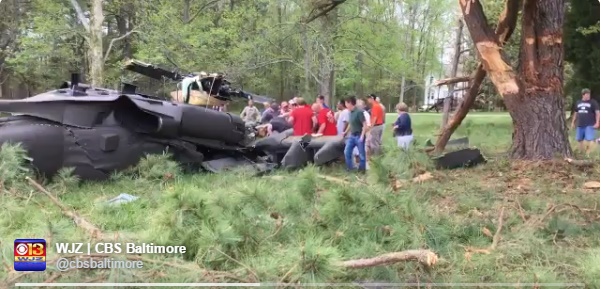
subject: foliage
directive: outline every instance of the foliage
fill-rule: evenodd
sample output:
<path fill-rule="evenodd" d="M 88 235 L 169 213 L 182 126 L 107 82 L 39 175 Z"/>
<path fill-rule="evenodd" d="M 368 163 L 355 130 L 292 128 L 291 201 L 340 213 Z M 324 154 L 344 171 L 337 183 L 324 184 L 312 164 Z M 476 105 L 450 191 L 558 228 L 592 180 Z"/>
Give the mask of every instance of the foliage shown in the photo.
<path fill-rule="evenodd" d="M 599 235 L 597 193 L 582 188 L 583 181 L 598 180 L 599 166 L 581 172 L 577 168 L 548 165 L 520 167 L 520 163 L 510 164 L 500 154 L 511 140 L 511 120 L 507 114 L 470 114 L 458 132 L 458 136 L 469 136 L 472 145 L 482 148 L 489 162 L 476 168 L 451 171 L 435 171 L 425 155 L 418 150 L 438 129 L 440 114 L 412 114 L 417 141 L 413 149 L 405 153 L 397 150 L 388 130 L 384 135 L 385 155 L 372 164 L 366 177 L 346 174 L 338 164 L 327 167 L 308 167 L 298 172 L 278 172 L 274 175 L 252 178 L 243 173 L 211 174 L 181 174 L 165 155 L 148 157 L 129 173 L 124 173 L 109 183 L 91 183 L 55 185 L 68 177 L 68 172 L 48 187 L 54 193 L 64 188 L 58 197 L 62 203 L 78 213 L 117 241 L 187 246 L 185 255 L 111 255 L 110 258 L 144 258 L 144 269 L 76 270 L 62 273 L 55 282 L 81 282 L 88 279 L 110 282 L 246 282 L 253 280 L 264 282 L 353 282 L 361 280 L 378 282 L 505 283 L 513 279 L 525 283 L 587 282 L 591 289 L 599 284 Z M 0 241 L 6 244 L 21 236 L 46 237 L 50 243 L 63 241 L 84 242 L 90 238 L 43 195 L 34 193 L 30 198 L 0 195 Z M 425 248 L 435 251 L 444 260 L 428 271 L 412 263 L 346 271 L 338 265 L 339 261 L 373 256 L 389 252 Z M 465 253 L 468 247 L 486 248 L 492 241 L 482 230 L 497 231 L 499 211 L 505 206 L 505 218 L 498 247 L 489 254 Z M 50 266 L 46 273 L 21 275 L 14 282 L 43 282 L 56 274 Z M 97 205 L 122 193 L 138 196 L 136 201 L 118 206 Z M 425 171 L 432 172 L 434 179 L 414 184 L 411 179 Z M 324 175 L 346 180 L 348 185 L 323 180 Z M 395 190 L 390 186 L 389 174 L 403 183 Z M 3 281 L 15 277 L 4 270 L 0 275 Z M 2 256 L 11 256 L 10 246 L 3 246 Z M 49 249 L 48 260 L 57 260 L 57 253 Z M 22 197 L 33 189 L 19 186 Z M 171 173 L 177 176 L 167 181 L 160 177 Z"/>
<path fill-rule="evenodd" d="M 449 37 L 443 28 L 452 16 L 456 6 L 444 0 L 365 1 L 352 1 L 336 9 L 332 26 L 319 20 L 303 26 L 300 21 L 311 4 L 306 1 L 270 1 L 264 0 L 242 1 L 209 1 L 120 0 L 104 2 L 105 29 L 104 54 L 112 40 L 133 31 L 137 32 L 115 42 L 105 61 L 105 83 L 110 87 L 116 87 L 123 80 L 139 84 L 144 92 L 157 93 L 174 88 L 173 84 L 163 89 L 161 83 L 155 83 L 120 70 L 124 57 L 132 57 L 169 68 L 175 66 L 184 71 L 223 71 L 241 87 L 249 91 L 282 99 L 288 99 L 300 93 L 311 100 L 322 86 L 328 86 L 327 77 L 330 71 L 335 71 L 333 99 L 349 94 L 365 94 L 373 92 L 382 96 L 386 103 L 394 105 L 399 92 L 402 75 L 422 86 L 425 75 L 440 70 L 439 54 Z M 27 8 L 14 51 L 8 55 L 7 66 L 15 74 L 26 80 L 29 89 L 37 92 L 51 88 L 62 82 L 72 72 L 82 72 L 85 77 L 88 67 L 86 33 L 69 1 L 52 2 L 33 0 Z M 80 1 L 85 14 L 89 12 L 90 1 Z M 410 105 L 422 97 L 407 98 Z M 5 1 L 1 5 L 14 5 Z"/>
<path fill-rule="evenodd" d="M 3 143 L 0 147 L 0 188 L 13 185 L 22 182 L 30 171 L 30 169 L 26 166 L 26 162 L 33 160 L 28 157 L 26 150 L 22 148 L 20 144 Z"/>
<path fill-rule="evenodd" d="M 571 63 L 574 71 L 573 77 L 568 80 L 566 84 L 566 94 L 570 95 L 572 99 L 579 99 L 581 88 L 589 88 L 593 97 L 599 100 L 599 61 L 600 63 L 599 13 L 600 5 L 598 1 L 588 0 L 590 1 L 570 1 L 564 28 L 565 59 Z"/>

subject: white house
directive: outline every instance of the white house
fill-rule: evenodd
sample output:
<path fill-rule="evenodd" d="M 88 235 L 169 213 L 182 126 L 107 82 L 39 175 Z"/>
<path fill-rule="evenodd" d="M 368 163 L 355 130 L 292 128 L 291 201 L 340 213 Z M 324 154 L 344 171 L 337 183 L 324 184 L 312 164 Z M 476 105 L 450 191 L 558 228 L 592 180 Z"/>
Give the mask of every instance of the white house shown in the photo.
<path fill-rule="evenodd" d="M 431 74 L 425 78 L 425 82 L 424 99 L 422 109 L 430 107 L 436 103 L 441 99 L 443 99 L 449 95 L 448 86 L 446 85 L 437 86 L 433 85 L 439 80 L 444 78 L 437 77 Z M 458 98 L 462 98 L 464 95 L 466 90 L 464 88 L 468 83 L 456 83 L 455 86 L 455 90 L 452 97 Z"/>

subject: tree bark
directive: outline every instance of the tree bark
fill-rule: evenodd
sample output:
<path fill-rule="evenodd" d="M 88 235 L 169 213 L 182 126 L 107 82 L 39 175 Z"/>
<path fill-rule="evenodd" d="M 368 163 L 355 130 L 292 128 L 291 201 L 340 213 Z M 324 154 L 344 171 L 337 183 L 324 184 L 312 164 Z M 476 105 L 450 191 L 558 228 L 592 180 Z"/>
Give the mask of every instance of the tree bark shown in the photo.
<path fill-rule="evenodd" d="M 286 83 L 285 78 L 286 80 L 285 73 L 285 68 L 286 64 L 284 62 L 280 62 L 279 65 L 279 96 L 283 98 L 284 100 L 284 95 Z M 282 6 L 284 5 L 283 1 L 279 1 L 274 5 L 277 5 L 276 10 L 277 14 L 277 18 L 279 27 L 281 27 L 283 20 L 283 16 L 285 7 Z M 278 45 L 280 50 L 283 51 L 285 50 L 283 41 L 281 37 L 279 37 Z"/>
<path fill-rule="evenodd" d="M 319 57 L 320 61 L 319 70 L 320 79 L 319 88 L 319 94 L 325 96 L 325 103 L 330 103 L 330 101 L 335 83 L 334 74 L 334 68 L 335 64 L 334 55 L 335 48 L 334 43 L 334 37 L 336 33 L 337 19 L 338 16 L 337 9 L 333 8 L 329 14 L 321 17 L 321 43 L 319 51 Z"/>
<path fill-rule="evenodd" d="M 405 86 L 405 78 L 406 77 L 402 76 L 401 81 L 401 85 L 399 99 L 399 103 L 403 103 L 404 102 Z"/>
<path fill-rule="evenodd" d="M 520 53 L 520 64 L 518 69 L 524 88 L 521 95 L 511 95 L 505 98 L 505 103 L 514 121 L 514 127 L 513 142 L 510 153 L 515 158 L 535 159 L 539 158 L 548 159 L 558 155 L 571 158 L 572 152 L 568 139 L 563 92 L 563 25 L 565 13 L 565 0 L 525 0 L 522 22 L 522 43 Z"/>
<path fill-rule="evenodd" d="M 551 159 L 558 155 L 571 158 L 572 152 L 568 140 L 562 93 L 563 79 L 563 59 L 562 30 L 565 0 L 525 0 L 522 27 L 523 33 L 521 46 L 519 76 L 507 63 L 499 41 L 492 30 L 488 28 L 486 19 L 479 0 L 459 0 L 466 24 L 477 49 L 482 64 L 498 92 L 503 98 L 514 124 L 513 141 L 510 152 L 511 158 L 528 159 Z"/>
<path fill-rule="evenodd" d="M 103 31 L 102 26 L 104 21 L 103 6 L 102 0 L 92 0 L 92 9 L 88 41 L 89 46 L 88 55 L 90 66 L 90 77 L 92 86 L 102 86 L 103 82 L 103 70 L 104 66 L 103 47 Z"/>
<path fill-rule="evenodd" d="M 308 37 L 308 33 L 307 24 L 301 24 L 301 39 L 304 52 L 303 57 L 304 63 L 303 61 L 304 75 L 304 82 L 303 91 L 306 96 L 310 91 L 311 67 L 311 56 L 312 58 Z"/>

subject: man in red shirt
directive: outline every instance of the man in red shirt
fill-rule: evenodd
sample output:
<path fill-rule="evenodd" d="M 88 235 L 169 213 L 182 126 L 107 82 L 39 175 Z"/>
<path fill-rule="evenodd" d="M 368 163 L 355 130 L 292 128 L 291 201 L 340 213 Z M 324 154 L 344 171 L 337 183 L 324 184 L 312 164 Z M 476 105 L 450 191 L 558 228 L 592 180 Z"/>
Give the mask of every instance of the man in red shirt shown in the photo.
<path fill-rule="evenodd" d="M 302 136 L 306 134 L 312 135 L 313 121 L 313 112 L 311 108 L 307 105 L 304 99 L 299 97 L 296 101 L 297 105 L 297 108 L 291 111 L 289 121 L 293 127 L 293 136 Z"/>
<path fill-rule="evenodd" d="M 370 112 L 371 120 L 371 128 L 369 132 L 369 136 L 367 137 L 366 146 L 367 157 L 370 158 L 370 156 L 378 154 L 381 152 L 384 118 L 385 120 L 385 114 L 383 109 L 381 105 L 377 100 L 377 96 L 374 94 L 370 94 L 368 97 L 368 102 L 371 107 L 371 114 Z"/>
<path fill-rule="evenodd" d="M 337 135 L 336 121 L 335 121 L 333 112 L 329 109 L 323 107 L 323 104 L 315 103 L 312 107 L 314 112 L 317 114 L 317 123 L 318 127 L 317 134 L 321 134 L 327 136 Z"/>

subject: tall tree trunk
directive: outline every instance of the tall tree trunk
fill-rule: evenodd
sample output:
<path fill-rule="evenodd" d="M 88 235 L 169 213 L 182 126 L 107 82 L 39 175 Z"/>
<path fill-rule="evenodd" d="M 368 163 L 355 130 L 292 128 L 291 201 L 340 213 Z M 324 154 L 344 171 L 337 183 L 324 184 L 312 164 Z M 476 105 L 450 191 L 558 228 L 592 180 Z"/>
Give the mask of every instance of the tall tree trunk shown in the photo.
<path fill-rule="evenodd" d="M 119 15 L 116 15 L 115 18 L 117 25 L 118 32 L 119 36 L 126 35 L 129 31 L 130 28 L 129 17 L 126 7 L 121 7 Z M 122 58 L 132 58 L 131 43 L 129 39 L 126 36 L 123 40 L 122 47 Z"/>
<path fill-rule="evenodd" d="M 510 157 L 524 159 L 550 159 L 557 156 L 572 157 L 572 152 L 568 139 L 562 92 L 563 80 L 563 54 L 562 33 L 565 0 L 525 0 L 523 12 L 519 75 L 504 61 L 505 56 L 493 30 L 489 28 L 481 4 L 478 0 L 459 0 L 467 27 L 478 51 L 481 62 L 499 93 L 503 98 L 514 124 L 513 141 L 510 152 Z"/>
<path fill-rule="evenodd" d="M 333 87 L 335 85 L 334 72 L 335 65 L 334 54 L 335 49 L 334 42 L 336 32 L 337 20 L 337 8 L 334 8 L 330 13 L 325 16 L 321 17 L 321 37 L 322 45 L 319 54 L 320 72 L 319 94 L 325 96 L 325 103 L 330 103 L 330 98 L 332 97 Z"/>
<path fill-rule="evenodd" d="M 463 21 L 459 18 L 456 36 L 454 56 L 452 66 L 451 73 L 450 77 L 453 78 L 457 76 L 458 67 L 461 54 L 462 42 Z M 455 97 L 454 88 L 455 90 L 455 83 L 450 83 L 448 86 L 448 94 L 444 100 L 442 121 L 441 124 L 441 129 L 445 127 L 448 122 L 449 118 L 449 114 L 451 109 L 451 105 Z"/>
<path fill-rule="evenodd" d="M 301 39 L 304 52 L 303 58 L 304 62 L 304 89 L 303 93 L 306 95 L 310 93 L 311 66 L 311 48 L 309 44 L 308 34 L 307 27 L 308 24 L 301 24 Z"/>
<path fill-rule="evenodd" d="M 364 90 L 363 79 L 363 54 L 361 53 L 357 53 L 356 56 L 356 68 L 358 72 L 359 76 L 359 80 L 355 81 L 354 89 L 356 93 L 360 96 L 364 95 Z"/>
<path fill-rule="evenodd" d="M 284 100 L 285 82 L 285 63 L 280 61 L 279 66 L 279 96 L 283 98 Z M 277 13 L 277 18 L 279 27 L 281 27 L 283 20 L 284 9 L 283 4 L 284 5 L 283 1 L 276 1 L 278 2 L 274 5 L 277 5 L 276 11 Z M 279 42 L 278 44 L 280 51 L 284 51 L 284 45 L 283 41 L 281 37 L 279 37 Z"/>
<path fill-rule="evenodd" d="M 522 22 L 522 44 L 520 52 L 520 64 L 518 69 L 524 88 L 522 95 L 505 97 L 505 103 L 514 121 L 514 130 L 511 156 L 519 158 L 550 158 L 556 155 L 571 156 L 572 152 L 568 140 L 563 91 L 563 27 L 565 12 L 565 0 L 525 0 Z"/>
<path fill-rule="evenodd" d="M 103 28 L 102 26 L 104 21 L 103 6 L 103 0 L 92 0 L 92 9 L 88 43 L 89 47 L 88 51 L 88 55 L 90 66 L 90 72 L 91 84 L 94 86 L 103 86 L 103 73 L 104 64 L 103 53 Z"/>
<path fill-rule="evenodd" d="M 182 19 L 183 23 L 188 23 L 190 20 L 190 1 L 192 0 L 184 0 L 183 5 L 183 12 Z"/>
<path fill-rule="evenodd" d="M 399 99 L 399 103 L 400 103 L 404 102 L 405 86 L 405 78 L 406 77 L 402 76 L 401 81 L 401 85 Z"/>

